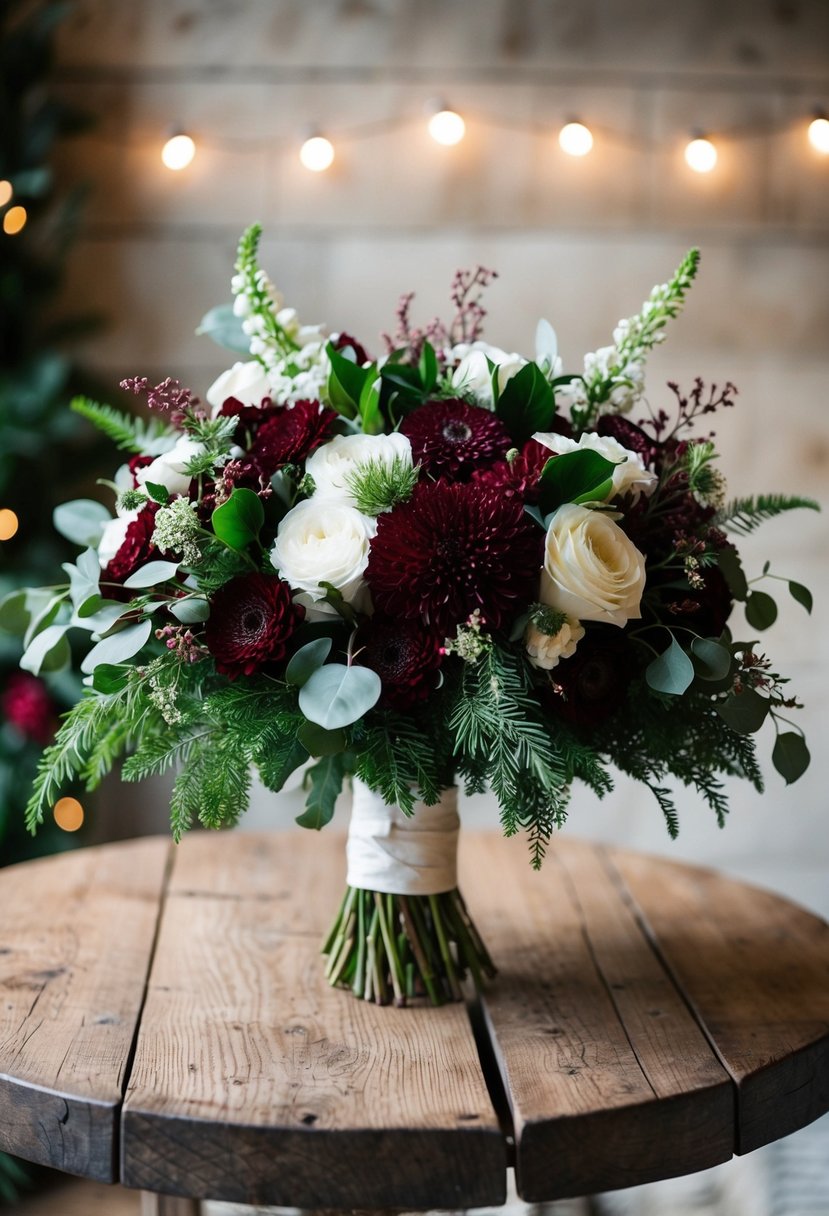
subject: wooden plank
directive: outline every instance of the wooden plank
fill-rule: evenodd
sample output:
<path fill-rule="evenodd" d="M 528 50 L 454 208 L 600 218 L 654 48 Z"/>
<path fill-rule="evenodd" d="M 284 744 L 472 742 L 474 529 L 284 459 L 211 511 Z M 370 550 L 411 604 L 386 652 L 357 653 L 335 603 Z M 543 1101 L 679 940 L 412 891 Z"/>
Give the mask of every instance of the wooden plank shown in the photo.
<path fill-rule="evenodd" d="M 148 839 L 83 850 L 0 870 L 0 903 L 4 911 L 0 939 L 0 1148 L 28 1160 L 101 1181 L 114 1182 L 117 1122 L 127 1064 L 142 1003 L 170 846 L 164 839 Z"/>
<path fill-rule="evenodd" d="M 676 977 L 737 1085 L 737 1152 L 745 1153 L 804 1126 L 829 1110 L 829 924 L 780 897 L 710 871 L 658 861 L 630 853 L 612 851 L 612 862 L 627 886 L 662 956 Z"/>
<path fill-rule="evenodd" d="M 626 905 L 594 846 L 563 839 L 555 841 L 541 874 L 531 873 L 522 841 L 514 845 L 495 838 L 474 837 L 463 842 L 462 888 L 501 973 L 482 1003 L 515 1122 L 517 1186 L 523 1199 L 536 1202 L 613 1189 L 691 1172 L 727 1160 L 733 1152 L 733 1095 L 730 1081 Z"/>
<path fill-rule="evenodd" d="M 327 987 L 319 953 L 320 930 L 334 912 L 344 884 L 343 842 L 338 836 L 262 837 L 235 835 L 186 840 L 177 852 L 122 1121 L 122 1180 L 129 1186 L 166 1193 L 250 1203 L 317 1207 L 464 1207 L 503 1202 L 505 1191 L 505 1152 L 464 1007 L 413 1009 L 378 1008 Z"/>

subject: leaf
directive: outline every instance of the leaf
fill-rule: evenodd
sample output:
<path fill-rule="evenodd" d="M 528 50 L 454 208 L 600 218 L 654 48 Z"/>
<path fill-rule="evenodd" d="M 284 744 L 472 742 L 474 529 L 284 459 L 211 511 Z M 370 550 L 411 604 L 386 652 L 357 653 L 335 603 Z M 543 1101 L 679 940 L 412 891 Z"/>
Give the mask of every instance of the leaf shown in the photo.
<path fill-rule="evenodd" d="M 75 565 L 64 563 L 61 568 L 68 574 L 70 582 L 70 597 L 74 608 L 77 613 L 91 597 L 100 593 L 99 583 L 101 572 L 100 563 L 95 549 L 89 548 L 78 557 Z"/>
<path fill-rule="evenodd" d="M 745 614 L 748 622 L 754 629 L 763 630 L 771 626 L 775 621 L 778 614 L 777 605 L 771 596 L 761 591 L 754 591 L 748 597 L 745 604 Z"/>
<path fill-rule="evenodd" d="M 790 580 L 788 584 L 790 593 L 797 603 L 798 603 L 811 615 L 813 604 L 813 598 L 811 593 L 807 587 L 794 581 Z"/>
<path fill-rule="evenodd" d="M 170 500 L 170 493 L 165 485 L 148 481 L 144 481 L 144 488 L 153 500 L 163 506 L 168 504 Z"/>
<path fill-rule="evenodd" d="M 342 729 L 330 731 L 312 722 L 304 722 L 297 732 L 297 739 L 311 756 L 318 757 L 338 754 L 345 750 L 347 739 L 346 732 Z"/>
<path fill-rule="evenodd" d="M 135 589 L 152 587 L 175 578 L 180 563 L 160 560 L 156 560 L 148 563 L 137 570 L 124 581 L 125 588 Z"/>
<path fill-rule="evenodd" d="M 105 694 L 120 692 L 126 685 L 130 671 L 126 666 L 101 663 L 97 666 L 92 678 L 92 687 L 98 692 Z"/>
<path fill-rule="evenodd" d="M 573 503 L 580 498 L 588 501 L 596 495 L 608 478 L 612 478 L 614 463 L 592 449 L 583 449 L 550 458 L 541 473 L 539 507 L 545 515 L 568 503 Z"/>
<path fill-rule="evenodd" d="M 54 671 L 66 666 L 70 659 L 70 649 L 65 635 L 69 624 L 61 625 L 50 625 L 37 634 L 26 650 L 20 661 L 19 667 L 35 676 L 44 671 Z"/>
<path fill-rule="evenodd" d="M 721 703 L 716 706 L 716 710 L 729 727 L 739 734 L 751 734 L 759 730 L 765 720 L 770 708 L 770 702 L 749 687 L 738 693 L 732 693 Z"/>
<path fill-rule="evenodd" d="M 381 680 L 377 673 L 367 667 L 337 664 L 328 664 L 315 671 L 301 689 L 299 696 L 299 707 L 307 719 L 329 730 L 349 725 L 359 719 L 375 705 L 382 692 Z"/>
<path fill-rule="evenodd" d="M 210 309 L 204 316 L 195 332 L 200 336 L 208 336 L 218 345 L 242 354 L 250 354 L 250 338 L 243 330 L 241 318 L 235 315 L 232 304 L 220 304 Z"/>
<path fill-rule="evenodd" d="M 144 620 L 128 626 L 98 642 L 81 662 L 81 671 L 87 674 L 92 674 L 99 663 L 114 665 L 125 662 L 139 652 L 149 639 L 152 629 L 152 621 Z"/>
<path fill-rule="evenodd" d="M 22 636 L 25 632 L 30 619 L 30 613 L 27 607 L 27 592 L 24 588 L 9 593 L 0 600 L 0 629 L 16 636 Z"/>
<path fill-rule="evenodd" d="M 210 607 L 208 600 L 201 597 L 186 597 L 169 605 L 170 612 L 181 622 L 187 624 L 201 623 L 209 619 Z"/>
<path fill-rule="evenodd" d="M 286 781 L 296 769 L 307 761 L 309 757 L 306 748 L 295 738 L 288 746 L 280 750 L 274 755 L 273 748 L 268 749 L 267 754 L 261 755 L 257 758 L 257 765 L 262 783 L 271 791 L 278 792 L 283 788 Z"/>
<path fill-rule="evenodd" d="M 30 622 L 25 632 L 23 642 L 24 648 L 28 648 L 33 639 L 43 630 L 55 622 L 64 600 L 63 592 L 55 595 L 49 589 L 38 589 L 29 593 L 27 599 L 31 613 Z"/>
<path fill-rule="evenodd" d="M 694 679 L 694 666 L 689 657 L 672 634 L 670 644 L 667 649 L 650 663 L 645 672 L 646 683 L 656 691 L 673 695 L 680 695 L 685 692 Z"/>
<path fill-rule="evenodd" d="M 423 345 L 418 368 L 423 391 L 428 394 L 435 386 L 438 376 L 438 366 L 437 359 L 434 349 L 427 340 Z"/>
<path fill-rule="evenodd" d="M 748 585 L 742 567 L 739 555 L 734 547 L 726 546 L 718 552 L 717 559 L 720 570 L 733 597 L 739 601 L 745 601 L 748 594 Z"/>
<path fill-rule="evenodd" d="M 111 517 L 109 511 L 98 501 L 87 499 L 77 499 L 60 505 L 53 511 L 53 524 L 57 532 L 71 542 L 84 547 L 98 545 L 105 525 L 110 522 Z"/>
<path fill-rule="evenodd" d="M 772 753 L 772 761 L 776 769 L 784 778 L 787 785 L 792 784 L 800 778 L 809 766 L 811 757 L 804 738 L 801 734 L 794 732 L 785 732 L 778 735 Z"/>
<path fill-rule="evenodd" d="M 732 657 L 729 649 L 713 639 L 701 638 L 695 638 L 691 645 L 691 649 L 696 675 L 702 679 L 710 681 L 718 681 L 724 679 L 729 675 L 732 664 Z"/>
<path fill-rule="evenodd" d="M 328 399 L 333 408 L 339 413 L 348 418 L 355 417 L 365 383 L 371 370 L 362 368 L 353 360 L 349 359 L 329 342 L 325 348 L 331 365 L 327 386 Z"/>
<path fill-rule="evenodd" d="M 536 431 L 549 431 L 555 412 L 554 394 L 546 378 L 535 363 L 529 362 L 508 381 L 496 404 L 495 413 L 504 423 L 514 443 L 519 446 L 526 442 Z"/>
<path fill-rule="evenodd" d="M 241 550 L 258 538 L 259 532 L 264 522 L 264 510 L 260 499 L 252 490 L 245 488 L 238 488 L 233 490 L 227 501 L 213 511 L 211 521 L 215 535 L 232 549 Z"/>
<path fill-rule="evenodd" d="M 554 366 L 558 352 L 558 342 L 556 333 L 550 322 L 542 318 L 537 325 L 535 337 L 535 347 L 536 361 L 543 370 L 549 372 Z"/>
<path fill-rule="evenodd" d="M 380 404 L 380 391 L 375 369 L 373 365 L 368 374 L 361 393 L 358 405 L 363 433 L 372 435 L 382 433 L 384 424 Z"/>
<path fill-rule="evenodd" d="M 332 648 L 332 638 L 322 637 L 313 640 L 302 646 L 293 656 L 289 662 L 285 672 L 285 678 L 288 683 L 301 687 L 305 684 L 313 673 L 324 664 Z"/>
<path fill-rule="evenodd" d="M 305 811 L 295 820 L 300 826 L 318 831 L 329 822 L 333 816 L 336 800 L 341 790 L 345 769 L 345 756 L 340 754 L 324 757 L 308 770 L 310 789 L 306 799 Z"/>

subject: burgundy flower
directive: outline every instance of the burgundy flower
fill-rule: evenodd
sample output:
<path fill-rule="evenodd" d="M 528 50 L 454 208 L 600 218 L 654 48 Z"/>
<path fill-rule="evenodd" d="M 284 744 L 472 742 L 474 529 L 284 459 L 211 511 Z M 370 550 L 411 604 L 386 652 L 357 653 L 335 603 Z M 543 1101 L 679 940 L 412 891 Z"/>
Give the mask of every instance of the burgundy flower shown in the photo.
<path fill-rule="evenodd" d="M 154 458 L 150 456 L 140 455 L 133 455 L 128 462 L 128 467 L 133 479 L 133 488 L 138 488 L 139 484 L 136 474 L 141 469 L 147 467 L 152 463 Z"/>
<path fill-rule="evenodd" d="M 416 409 L 404 419 L 400 429 L 410 440 L 415 464 L 420 463 L 425 474 L 434 478 L 449 477 L 455 480 L 468 480 L 475 469 L 486 466 L 503 457 L 512 445 L 509 435 L 501 420 L 489 411 L 458 399 L 429 401 Z"/>
<path fill-rule="evenodd" d="M 0 698 L 0 713 L 3 719 L 13 725 L 20 734 L 42 746 L 48 744 L 53 736 L 56 724 L 56 707 L 43 681 L 27 673 L 19 672 L 11 675 Z"/>
<path fill-rule="evenodd" d="M 372 543 L 366 575 L 376 609 L 397 620 L 423 621 L 440 639 L 451 634 L 478 608 L 490 630 L 507 623 L 525 603 L 536 595 L 543 548 L 543 532 L 527 517 L 520 500 L 507 498 L 498 490 L 471 484 L 425 483 L 418 484 L 410 500 L 378 518 L 378 532 Z"/>
<path fill-rule="evenodd" d="M 574 655 L 560 662 L 550 674 L 553 683 L 558 689 L 545 694 L 545 703 L 554 714 L 578 727 L 587 728 L 596 726 L 621 707 L 627 696 L 628 689 L 635 672 L 633 645 L 625 635 L 616 631 L 609 633 L 600 627 L 589 631 L 579 643 Z"/>
<path fill-rule="evenodd" d="M 131 521 L 119 550 L 102 571 L 101 576 L 101 583 L 123 583 L 138 569 L 145 564 L 157 553 L 151 541 L 155 525 L 155 516 L 159 508 L 156 503 L 149 503 L 140 512 L 135 520 Z M 105 598 L 116 598 L 111 589 L 104 587 Z"/>
<path fill-rule="evenodd" d="M 361 366 L 371 361 L 370 358 L 362 344 L 346 332 L 342 332 L 336 338 L 332 340 L 331 344 L 335 350 L 340 351 L 350 347 L 353 350 L 357 364 Z"/>
<path fill-rule="evenodd" d="M 205 629 L 205 640 L 218 672 L 234 679 L 240 675 L 251 675 L 267 663 L 277 662 L 284 658 L 288 641 L 304 617 L 304 608 L 294 603 L 289 585 L 277 577 L 252 572 L 230 580 L 212 598 L 210 616 Z"/>
<path fill-rule="evenodd" d="M 355 661 L 374 670 L 381 678 L 383 689 L 380 705 L 399 710 L 405 710 L 424 700 L 435 687 L 435 674 L 441 662 L 440 640 L 432 633 L 426 631 L 417 623 L 406 621 L 394 621 L 376 614 L 359 633 L 357 643 L 360 648 Z"/>
<path fill-rule="evenodd" d="M 519 454 L 510 461 L 499 461 L 484 470 L 476 470 L 472 479 L 474 483 L 500 490 L 505 496 L 529 503 L 537 502 L 539 494 L 539 478 L 544 467 L 553 454 L 550 450 L 531 438 L 523 446 Z"/>
<path fill-rule="evenodd" d="M 319 401 L 301 400 L 291 406 L 278 407 L 269 414 L 258 428 L 252 444 L 248 452 L 248 458 L 257 465 L 263 475 L 269 478 L 285 464 L 304 462 L 317 448 L 331 437 L 332 428 L 338 416 L 332 409 L 321 407 Z"/>

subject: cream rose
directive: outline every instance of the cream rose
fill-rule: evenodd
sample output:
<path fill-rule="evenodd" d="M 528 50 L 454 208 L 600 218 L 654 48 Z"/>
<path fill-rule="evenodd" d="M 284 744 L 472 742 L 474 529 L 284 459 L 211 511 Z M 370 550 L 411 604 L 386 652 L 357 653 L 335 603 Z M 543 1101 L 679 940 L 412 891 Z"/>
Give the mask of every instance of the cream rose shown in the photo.
<path fill-rule="evenodd" d="M 142 488 L 148 482 L 163 485 L 169 494 L 187 495 L 192 478 L 186 471 L 187 467 L 195 457 L 203 454 L 206 450 L 203 444 L 186 436 L 181 436 L 170 450 L 157 457 L 151 464 L 137 471 L 136 480 Z"/>
<path fill-rule="evenodd" d="M 363 608 L 368 597 L 364 577 L 369 558 L 370 541 L 376 533 L 376 522 L 341 500 L 315 496 L 291 509 L 279 524 L 276 540 L 270 554 L 273 565 L 291 586 L 300 593 L 296 598 L 308 608 L 316 608 L 316 613 L 330 614 L 335 611 L 327 605 L 318 603 L 327 594 L 321 583 L 329 583 L 341 592 L 345 600 L 359 608 Z"/>
<path fill-rule="evenodd" d="M 306 472 L 313 480 L 315 487 L 314 499 L 335 498 L 353 506 L 354 502 L 348 484 L 350 476 L 369 461 L 378 461 L 390 469 L 395 460 L 403 461 L 408 468 L 412 466 L 412 453 L 410 441 L 402 434 L 396 432 L 391 434 L 374 436 L 359 434 L 337 436 L 316 450 L 306 463 Z"/>
<path fill-rule="evenodd" d="M 571 657 L 575 652 L 578 643 L 585 634 L 585 628 L 577 622 L 567 618 L 555 634 L 551 635 L 545 632 L 531 621 L 526 628 L 524 640 L 526 650 L 531 664 L 540 669 L 549 670 L 557 666 L 560 660 Z"/>
<path fill-rule="evenodd" d="M 645 584 L 645 559 L 617 524 L 604 513 L 577 504 L 566 504 L 557 510 L 550 522 L 545 543 L 545 558 L 541 581 L 540 601 L 579 621 L 600 621 L 622 626 L 630 619 L 641 618 L 640 604 Z"/>
<path fill-rule="evenodd" d="M 658 480 L 656 475 L 647 469 L 639 454 L 627 449 L 612 437 L 599 435 L 593 432 L 585 432 L 577 441 L 555 433 L 535 433 L 532 438 L 558 455 L 585 449 L 593 450 L 615 464 L 612 476 L 613 482 L 611 492 L 607 495 L 608 500 L 623 494 L 630 494 L 635 502 L 642 493 L 648 496 L 654 491 Z"/>
<path fill-rule="evenodd" d="M 262 364 L 256 360 L 246 362 L 237 362 L 215 380 L 206 393 L 206 400 L 213 408 L 214 417 L 228 398 L 233 397 L 240 401 L 246 407 L 260 407 L 263 399 L 271 396 L 271 388 L 268 376 Z"/>

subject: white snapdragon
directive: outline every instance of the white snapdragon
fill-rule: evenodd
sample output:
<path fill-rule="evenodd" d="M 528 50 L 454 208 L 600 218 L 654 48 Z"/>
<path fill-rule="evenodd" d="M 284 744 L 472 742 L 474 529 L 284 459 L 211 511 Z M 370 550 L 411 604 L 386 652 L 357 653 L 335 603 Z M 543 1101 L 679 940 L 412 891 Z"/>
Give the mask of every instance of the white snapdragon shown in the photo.
<path fill-rule="evenodd" d="M 657 486 L 658 477 L 646 468 L 639 454 L 621 445 L 614 437 L 598 435 L 594 432 L 584 432 L 577 441 L 556 433 L 545 433 L 539 432 L 532 435 L 534 440 L 558 455 L 586 449 L 592 450 L 615 464 L 612 476 L 612 488 L 606 497 L 607 501 L 620 495 L 629 494 L 635 502 L 642 493 L 649 497 Z"/>
<path fill-rule="evenodd" d="M 411 444 L 408 438 L 397 431 L 388 435 L 375 435 L 355 434 L 344 436 L 335 436 L 332 440 L 318 448 L 306 462 L 306 474 L 312 478 L 315 487 L 314 500 L 324 497 L 335 498 L 354 506 L 355 502 L 349 484 L 352 475 L 369 462 L 382 464 L 391 470 L 396 462 L 410 469 L 413 462 Z"/>
<path fill-rule="evenodd" d="M 360 609 L 368 608 L 368 591 L 364 577 L 369 559 L 371 541 L 376 534 L 377 522 L 340 499 L 315 495 L 291 509 L 281 521 L 270 557 L 273 565 L 298 594 L 296 600 L 304 605 L 311 620 L 336 614 L 335 609 L 323 601 L 327 592 L 322 583 L 329 583 L 341 593 L 345 601 Z"/>
<path fill-rule="evenodd" d="M 640 604 L 645 585 L 645 559 L 618 525 L 603 512 L 575 504 L 565 504 L 555 512 L 550 522 L 545 540 L 545 555 L 539 595 L 540 602 L 557 609 L 570 619 L 578 621 L 597 621 L 623 626 L 628 620 L 641 618 Z"/>
<path fill-rule="evenodd" d="M 206 451 L 204 444 L 184 435 L 179 438 L 171 449 L 155 459 L 150 465 L 138 470 L 135 477 L 140 487 L 144 487 L 149 482 L 164 486 L 170 494 L 187 495 L 192 478 L 186 471 L 192 460 Z"/>

